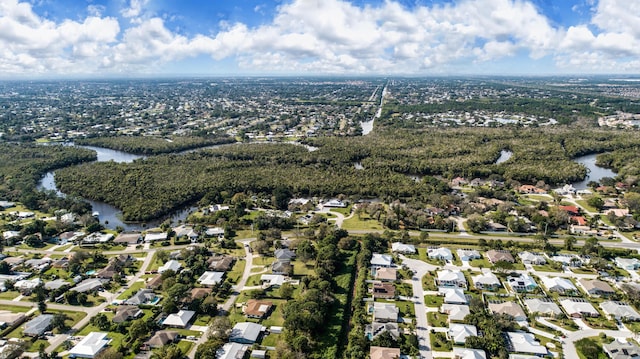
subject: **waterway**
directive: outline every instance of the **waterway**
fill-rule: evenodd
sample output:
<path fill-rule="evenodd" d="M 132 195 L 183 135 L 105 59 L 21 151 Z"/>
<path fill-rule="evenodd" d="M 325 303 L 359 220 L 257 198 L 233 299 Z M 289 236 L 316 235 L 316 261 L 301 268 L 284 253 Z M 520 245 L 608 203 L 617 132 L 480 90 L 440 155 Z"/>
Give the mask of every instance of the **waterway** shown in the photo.
<path fill-rule="evenodd" d="M 92 212 L 99 212 L 98 220 L 107 228 L 114 229 L 119 226 L 128 231 L 141 230 L 158 226 L 164 219 L 159 219 L 142 223 L 130 223 L 122 221 L 122 212 L 114 206 L 106 203 L 84 199 L 92 205 Z M 145 158 L 145 156 L 137 155 L 115 150 L 91 146 L 77 146 L 96 151 L 97 155 L 97 162 L 105 162 L 112 161 L 120 163 L 129 163 L 139 159 Z M 45 174 L 38 184 L 39 189 L 56 191 L 59 196 L 66 196 L 57 187 L 55 181 L 54 172 L 52 171 Z M 197 208 L 188 208 L 177 211 L 169 216 L 173 222 L 186 219 L 190 212 L 194 211 Z"/>
<path fill-rule="evenodd" d="M 385 97 L 387 93 L 387 85 L 385 85 L 382 91 L 382 93 L 379 105 L 374 116 L 372 117 L 370 121 L 362 122 L 361 121 L 362 134 L 363 136 L 369 134 L 373 129 L 373 127 L 375 119 L 380 117 L 381 115 Z"/>
<path fill-rule="evenodd" d="M 584 180 L 577 182 L 572 184 L 574 188 L 578 190 L 585 189 L 589 186 L 586 185 L 591 181 L 599 182 L 603 177 L 609 177 L 613 178 L 617 176 L 615 172 L 610 169 L 604 168 L 596 165 L 596 158 L 597 154 L 591 154 L 576 158 L 574 161 L 582 164 L 588 169 L 588 173 Z"/>
<path fill-rule="evenodd" d="M 85 199 L 92 207 L 92 212 L 99 212 L 98 218 L 103 225 L 108 228 L 113 229 L 117 227 L 121 227 L 128 231 L 139 231 L 159 226 L 167 218 L 171 219 L 172 224 L 185 220 L 188 215 L 196 210 L 198 207 L 192 207 L 181 209 L 165 217 L 143 223 L 124 222 L 122 219 L 122 211 L 116 207 L 107 203 Z M 96 162 L 104 162 L 113 161 L 117 163 L 130 163 L 136 160 L 146 158 L 145 156 L 128 153 L 116 150 L 92 146 L 77 146 L 92 150 L 97 153 L 97 158 Z M 38 184 L 38 189 L 55 191 L 60 197 L 66 195 L 58 189 L 55 181 L 54 172 L 50 171 L 44 175 Z M 223 144 L 182 151 L 177 154 L 181 154 L 227 146 L 233 144 Z M 283 142 L 288 144 L 304 146 L 310 152 L 318 150 L 318 148 L 297 142 Z"/>

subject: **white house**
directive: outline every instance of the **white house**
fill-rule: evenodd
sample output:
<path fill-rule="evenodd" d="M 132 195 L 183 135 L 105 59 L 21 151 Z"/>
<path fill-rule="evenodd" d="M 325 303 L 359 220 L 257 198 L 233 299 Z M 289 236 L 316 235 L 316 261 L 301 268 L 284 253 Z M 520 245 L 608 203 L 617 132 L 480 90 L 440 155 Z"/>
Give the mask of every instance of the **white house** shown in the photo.
<path fill-rule="evenodd" d="M 530 275 L 522 273 L 517 276 L 509 276 L 507 281 L 512 289 L 517 292 L 532 292 L 538 288 L 538 286 L 534 279 Z"/>
<path fill-rule="evenodd" d="M 501 283 L 497 276 L 493 272 L 487 271 L 483 273 L 472 277 L 473 282 L 475 287 L 479 289 L 486 289 L 490 290 L 495 289 L 501 287 Z"/>
<path fill-rule="evenodd" d="M 548 298 L 529 298 L 524 300 L 524 302 L 527 307 L 529 312 L 544 316 L 555 317 L 563 313 L 558 306 L 552 299 Z"/>
<path fill-rule="evenodd" d="M 372 267 L 391 267 L 393 262 L 391 255 L 385 254 L 374 253 L 373 252 L 372 257 L 370 262 Z"/>
<path fill-rule="evenodd" d="M 541 265 L 547 264 L 546 263 L 546 258 L 543 256 L 539 254 L 533 253 L 527 251 L 523 251 L 518 254 L 519 257 L 524 264 Z"/>
<path fill-rule="evenodd" d="M 448 321 L 463 321 L 466 316 L 470 313 L 470 309 L 468 305 L 450 304 L 443 304 L 440 309 L 440 312 L 448 314 Z"/>
<path fill-rule="evenodd" d="M 198 281 L 201 285 L 210 287 L 215 286 L 222 282 L 225 274 L 224 272 L 209 271 L 205 271 L 199 278 Z"/>
<path fill-rule="evenodd" d="M 531 354 L 539 356 L 547 356 L 547 349 L 538 342 L 533 334 L 525 332 L 507 332 L 507 334 L 510 346 L 509 351 L 519 353 Z"/>
<path fill-rule="evenodd" d="M 457 287 L 466 288 L 467 284 L 466 279 L 464 275 L 460 270 L 455 270 L 445 269 L 437 272 L 436 285 L 444 287 Z"/>
<path fill-rule="evenodd" d="M 553 277 L 539 276 L 543 284 L 549 291 L 553 292 L 557 292 L 561 294 L 569 293 L 573 293 L 577 292 L 577 289 L 573 283 L 569 279 L 561 277 Z"/>
<path fill-rule="evenodd" d="M 174 313 L 169 315 L 162 323 L 163 325 L 173 327 L 181 328 L 185 328 L 189 323 L 194 316 L 196 312 L 187 310 L 180 310 L 178 313 Z"/>
<path fill-rule="evenodd" d="M 485 350 L 477 349 L 464 348 L 458 347 L 453 347 L 453 359 L 487 359 L 486 355 L 484 351 Z"/>
<path fill-rule="evenodd" d="M 458 249 L 456 252 L 461 261 L 470 261 L 476 259 L 480 259 L 481 257 L 480 253 L 476 250 L 468 249 Z"/>
<path fill-rule="evenodd" d="M 608 315 L 613 319 L 626 320 L 636 321 L 640 320 L 640 314 L 632 307 L 626 303 L 622 302 L 614 301 L 606 301 L 602 303 L 601 302 L 600 306 L 604 312 Z"/>
<path fill-rule="evenodd" d="M 450 339 L 456 344 L 464 344 L 467 337 L 472 336 L 477 336 L 477 331 L 476 327 L 472 325 L 462 324 L 450 324 L 449 329 L 447 333 Z"/>
<path fill-rule="evenodd" d="M 616 257 L 614 260 L 615 264 L 620 268 L 627 270 L 637 270 L 640 266 L 640 260 L 639 260 L 635 258 L 626 258 Z"/>
<path fill-rule="evenodd" d="M 444 260 L 452 260 L 453 256 L 451 250 L 447 248 L 443 247 L 440 247 L 436 248 L 428 248 L 427 252 L 429 259 Z"/>
<path fill-rule="evenodd" d="M 414 245 L 410 244 L 406 244 L 399 242 L 396 242 L 392 243 L 392 252 L 402 253 L 407 254 L 412 254 L 416 253 L 416 250 Z"/>
<path fill-rule="evenodd" d="M 398 321 L 399 312 L 399 308 L 395 304 L 391 303 L 374 302 L 373 309 L 373 320 L 377 322 L 394 322 L 394 323 Z"/>
<path fill-rule="evenodd" d="M 163 265 L 158 268 L 158 273 L 162 273 L 168 270 L 171 270 L 177 273 L 181 268 L 182 267 L 181 263 L 175 260 L 169 260 Z"/>
<path fill-rule="evenodd" d="M 590 316 L 595 317 L 599 316 L 599 312 L 595 309 L 591 303 L 586 300 L 579 298 L 567 298 L 560 301 L 560 305 L 564 308 L 565 311 L 570 317 L 579 318 L 586 316 Z"/>
<path fill-rule="evenodd" d="M 107 337 L 108 333 L 100 332 L 92 332 L 87 335 L 76 345 L 68 352 L 70 358 L 93 358 L 97 355 L 108 345 L 110 341 Z"/>
<path fill-rule="evenodd" d="M 146 242 L 165 241 L 168 239 L 168 234 L 165 232 L 147 232 L 144 238 L 145 243 Z"/>
<path fill-rule="evenodd" d="M 444 303 L 451 304 L 467 304 L 468 300 L 465 295 L 463 290 L 459 288 L 446 287 L 442 287 L 437 290 L 442 295 L 444 295 Z"/>

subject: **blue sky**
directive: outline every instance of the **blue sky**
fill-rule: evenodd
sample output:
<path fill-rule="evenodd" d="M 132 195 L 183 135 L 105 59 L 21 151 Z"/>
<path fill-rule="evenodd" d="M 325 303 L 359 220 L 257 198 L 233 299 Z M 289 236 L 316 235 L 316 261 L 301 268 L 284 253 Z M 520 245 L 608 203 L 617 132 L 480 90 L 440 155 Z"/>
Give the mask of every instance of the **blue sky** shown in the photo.
<path fill-rule="evenodd" d="M 0 78 L 208 75 L 411 75 L 521 74 L 526 75 L 615 73 L 620 74 L 640 74 L 640 1 L 632 0 L 350 0 L 184 0 L 0 0 Z"/>

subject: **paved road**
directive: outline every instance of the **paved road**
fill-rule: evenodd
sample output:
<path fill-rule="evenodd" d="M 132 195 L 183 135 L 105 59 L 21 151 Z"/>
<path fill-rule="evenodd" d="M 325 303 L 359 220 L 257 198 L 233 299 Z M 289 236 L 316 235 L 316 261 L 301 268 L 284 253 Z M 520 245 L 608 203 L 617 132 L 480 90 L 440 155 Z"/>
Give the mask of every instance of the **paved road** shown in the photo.
<path fill-rule="evenodd" d="M 422 277 L 428 272 L 437 268 L 438 267 L 419 260 L 410 259 L 400 255 L 403 264 L 405 265 L 415 273 L 412 279 L 413 296 L 416 319 L 416 333 L 418 338 L 420 354 L 420 357 L 424 359 L 431 359 L 433 356 L 430 346 L 429 332 L 429 328 L 426 315 L 427 311 L 424 301 L 425 295 L 422 284 Z"/>

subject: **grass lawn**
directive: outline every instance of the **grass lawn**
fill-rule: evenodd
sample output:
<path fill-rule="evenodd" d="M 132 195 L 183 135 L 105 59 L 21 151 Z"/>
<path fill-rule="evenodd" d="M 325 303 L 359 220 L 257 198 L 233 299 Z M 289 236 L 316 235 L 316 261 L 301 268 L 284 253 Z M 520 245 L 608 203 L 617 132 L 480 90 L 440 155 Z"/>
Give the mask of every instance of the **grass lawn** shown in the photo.
<path fill-rule="evenodd" d="M 430 295 L 426 295 L 425 298 L 425 305 L 428 307 L 441 307 L 444 302 L 444 297 L 440 296 Z"/>
<path fill-rule="evenodd" d="M 233 267 L 231 271 L 227 272 L 227 279 L 229 279 L 229 281 L 236 284 L 241 277 L 244 272 L 244 270 L 246 262 L 244 259 L 239 259 L 241 260 L 236 260 Z"/>
<path fill-rule="evenodd" d="M 307 276 L 314 275 L 315 273 L 315 261 L 310 261 L 304 264 L 301 260 L 297 260 L 293 262 L 293 274 L 296 276 Z"/>
<path fill-rule="evenodd" d="M 352 218 L 345 219 L 342 224 L 342 228 L 348 230 L 382 230 L 383 228 L 382 224 L 374 219 L 366 215 L 362 215 L 360 220 L 355 214 Z"/>
<path fill-rule="evenodd" d="M 158 268 L 163 264 L 161 260 L 158 258 L 157 253 L 154 253 L 153 257 L 147 269 L 147 271 L 157 271 Z"/>
<path fill-rule="evenodd" d="M 264 337 L 261 344 L 264 346 L 275 347 L 279 339 L 281 334 L 270 333 L 270 334 Z"/>
<path fill-rule="evenodd" d="M 54 251 L 62 251 L 60 252 L 64 251 L 69 248 L 73 246 L 74 244 L 70 243 L 72 244 L 68 244 L 55 248 Z"/>
<path fill-rule="evenodd" d="M 415 317 L 415 308 L 414 303 L 407 301 L 396 301 L 395 303 L 396 305 L 399 309 L 399 315 L 404 318 L 411 318 Z"/>
<path fill-rule="evenodd" d="M 268 266 L 272 264 L 274 262 L 275 258 L 273 257 L 268 257 L 260 256 L 258 257 L 254 257 L 253 260 L 253 265 L 260 266 Z"/>
<path fill-rule="evenodd" d="M 559 270 L 548 264 L 544 264 L 546 265 L 535 265 L 531 266 L 537 271 L 546 272 L 561 272 L 561 270 Z"/>
<path fill-rule="evenodd" d="M 447 338 L 445 333 L 441 332 L 429 333 L 432 349 L 434 351 L 452 351 L 452 343 Z"/>
<path fill-rule="evenodd" d="M 257 274 L 249 277 L 247 281 L 246 286 L 260 286 L 261 284 L 260 277 L 261 279 L 262 274 Z"/>
<path fill-rule="evenodd" d="M 204 326 L 208 325 L 211 319 L 211 316 L 202 314 L 204 315 L 198 315 L 194 323 L 194 325 L 197 325 Z"/>
<path fill-rule="evenodd" d="M 133 295 L 140 289 L 144 287 L 144 282 L 142 281 L 138 281 L 136 282 L 135 282 L 126 290 L 120 295 L 116 298 L 119 299 L 124 300 L 128 299 Z"/>
<path fill-rule="evenodd" d="M 589 205 L 587 200 L 576 200 L 575 202 L 579 205 L 585 209 L 589 212 L 599 212 L 596 208 Z"/>
<path fill-rule="evenodd" d="M 427 312 L 427 317 L 429 325 L 436 327 L 448 327 L 447 321 L 448 317 L 448 315 L 443 313 L 435 312 Z"/>
<path fill-rule="evenodd" d="M 397 295 L 407 297 L 412 297 L 413 295 L 413 290 L 412 285 L 405 283 L 397 283 L 395 286 Z"/>
<path fill-rule="evenodd" d="M 0 292 L 0 299 L 9 300 L 11 300 L 19 296 L 21 294 L 17 291 L 8 291 L 4 292 Z"/>
<path fill-rule="evenodd" d="M 435 283 L 435 276 L 430 272 L 428 272 L 422 279 L 423 288 L 426 290 L 431 291 L 436 291 L 437 287 Z"/>
<path fill-rule="evenodd" d="M 185 340 L 182 340 L 177 343 L 177 347 L 181 350 L 181 353 L 188 354 L 194 344 L 193 342 Z"/>
<path fill-rule="evenodd" d="M 595 272 L 591 269 L 583 268 L 571 268 L 571 271 L 578 274 L 592 274 Z"/>
<path fill-rule="evenodd" d="M 475 259 L 470 261 L 469 264 L 470 266 L 480 268 L 490 268 L 493 266 L 492 265 L 486 258 L 483 258 L 479 259 Z"/>
<path fill-rule="evenodd" d="M 617 328 L 616 324 L 612 321 L 605 318 L 601 316 L 602 317 L 591 318 L 593 317 L 587 317 L 583 318 L 583 320 L 586 324 L 595 329 L 603 329 L 616 330 Z"/>
<path fill-rule="evenodd" d="M 603 343 L 601 338 L 598 335 L 593 337 L 583 338 L 575 343 L 576 348 L 578 356 L 582 359 L 606 359 L 609 357 L 603 352 L 602 347 Z M 583 349 L 588 342 L 594 345 L 600 349 L 597 353 L 597 358 L 592 355 L 587 355 L 583 353 Z"/>
<path fill-rule="evenodd" d="M 7 305 L 2 305 L 2 306 L 0 309 L 0 310 L 4 310 L 14 312 L 20 312 L 25 313 L 27 312 L 32 308 L 27 306 Z M 34 305 L 35 307 L 35 302 Z"/>

